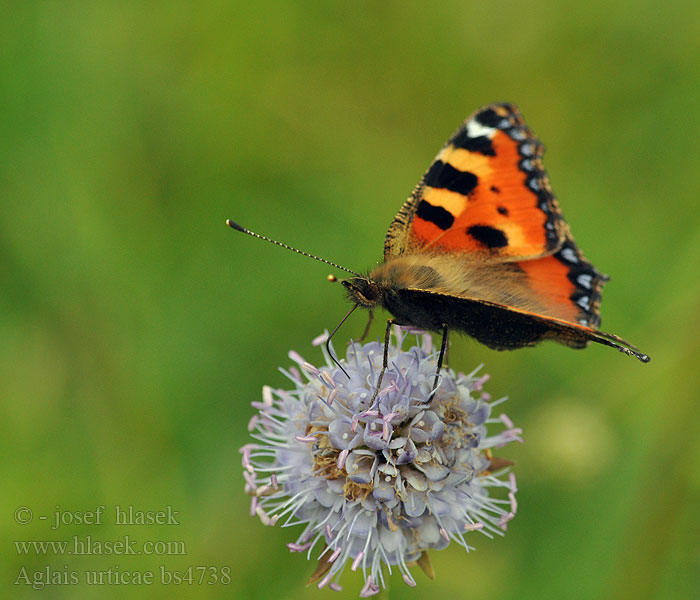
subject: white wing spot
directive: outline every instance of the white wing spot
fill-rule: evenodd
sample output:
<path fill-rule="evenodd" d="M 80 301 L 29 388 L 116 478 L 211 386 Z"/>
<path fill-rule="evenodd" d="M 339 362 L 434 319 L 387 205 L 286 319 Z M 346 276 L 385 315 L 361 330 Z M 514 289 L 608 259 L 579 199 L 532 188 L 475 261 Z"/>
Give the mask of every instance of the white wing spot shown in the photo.
<path fill-rule="evenodd" d="M 581 296 L 581 297 L 576 300 L 578 301 L 576 301 L 579 306 L 585 310 L 590 310 L 590 298 L 587 296 Z"/>
<path fill-rule="evenodd" d="M 592 275 L 583 273 L 585 274 L 580 274 L 577 278 L 577 283 L 583 287 L 590 290 L 591 289 L 592 281 Z"/>
<path fill-rule="evenodd" d="M 568 262 L 574 264 L 578 264 L 579 260 L 572 248 L 566 246 L 561 252 L 561 256 Z"/>
<path fill-rule="evenodd" d="M 497 129 L 480 124 L 476 119 L 470 119 L 466 124 L 466 128 L 468 137 L 473 138 L 484 136 L 490 139 L 492 139 L 495 134 Z"/>

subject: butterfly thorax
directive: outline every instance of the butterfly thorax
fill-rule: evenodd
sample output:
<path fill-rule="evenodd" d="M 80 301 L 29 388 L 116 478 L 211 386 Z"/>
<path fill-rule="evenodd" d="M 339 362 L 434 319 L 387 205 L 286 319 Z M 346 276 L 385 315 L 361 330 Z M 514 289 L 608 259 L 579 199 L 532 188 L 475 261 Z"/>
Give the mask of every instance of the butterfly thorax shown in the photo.
<path fill-rule="evenodd" d="M 397 290 L 415 288 L 427 290 L 437 290 L 444 286 L 446 282 L 438 271 L 436 264 L 432 264 L 425 259 L 411 260 L 403 257 L 390 260 L 374 269 L 367 277 L 355 277 L 347 279 L 341 281 L 345 288 L 350 301 L 365 308 L 372 309 L 378 307 L 382 307 L 392 312 L 390 306 Z"/>

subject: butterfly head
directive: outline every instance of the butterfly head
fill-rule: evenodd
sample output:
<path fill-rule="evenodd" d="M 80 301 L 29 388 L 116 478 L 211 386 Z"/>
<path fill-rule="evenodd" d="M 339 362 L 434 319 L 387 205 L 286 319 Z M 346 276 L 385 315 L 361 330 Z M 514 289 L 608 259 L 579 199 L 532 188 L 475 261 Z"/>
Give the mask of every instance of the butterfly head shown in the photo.
<path fill-rule="evenodd" d="M 341 280 L 341 284 L 345 287 L 348 296 L 351 302 L 366 308 L 372 308 L 381 303 L 382 297 L 381 289 L 377 283 L 368 278 L 359 276 Z"/>

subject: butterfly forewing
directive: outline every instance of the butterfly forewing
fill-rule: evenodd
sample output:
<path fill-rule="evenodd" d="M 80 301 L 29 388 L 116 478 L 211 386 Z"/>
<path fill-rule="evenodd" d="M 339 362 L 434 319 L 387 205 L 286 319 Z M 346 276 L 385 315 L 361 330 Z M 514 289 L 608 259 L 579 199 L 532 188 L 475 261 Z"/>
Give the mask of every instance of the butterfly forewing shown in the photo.
<path fill-rule="evenodd" d="M 527 126 L 517 108 L 511 104 L 495 104 L 480 109 L 467 119 L 442 149 L 392 224 L 385 243 L 385 260 L 405 253 L 434 252 L 467 253 L 487 261 L 512 261 L 546 256 L 561 248 L 567 229 L 540 159 L 545 149 Z"/>

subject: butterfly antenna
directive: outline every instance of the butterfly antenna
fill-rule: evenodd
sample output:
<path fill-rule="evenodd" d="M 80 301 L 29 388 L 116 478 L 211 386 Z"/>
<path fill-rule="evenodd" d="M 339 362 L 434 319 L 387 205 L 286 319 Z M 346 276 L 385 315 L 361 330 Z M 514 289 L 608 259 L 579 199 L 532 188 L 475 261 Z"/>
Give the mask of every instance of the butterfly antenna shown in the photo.
<path fill-rule="evenodd" d="M 324 263 L 336 268 L 354 275 L 361 278 L 360 274 L 326 259 L 311 254 L 288 245 L 251 231 L 243 227 L 230 219 L 227 219 L 226 224 L 233 229 L 259 239 L 266 241 L 297 253 Z"/>

